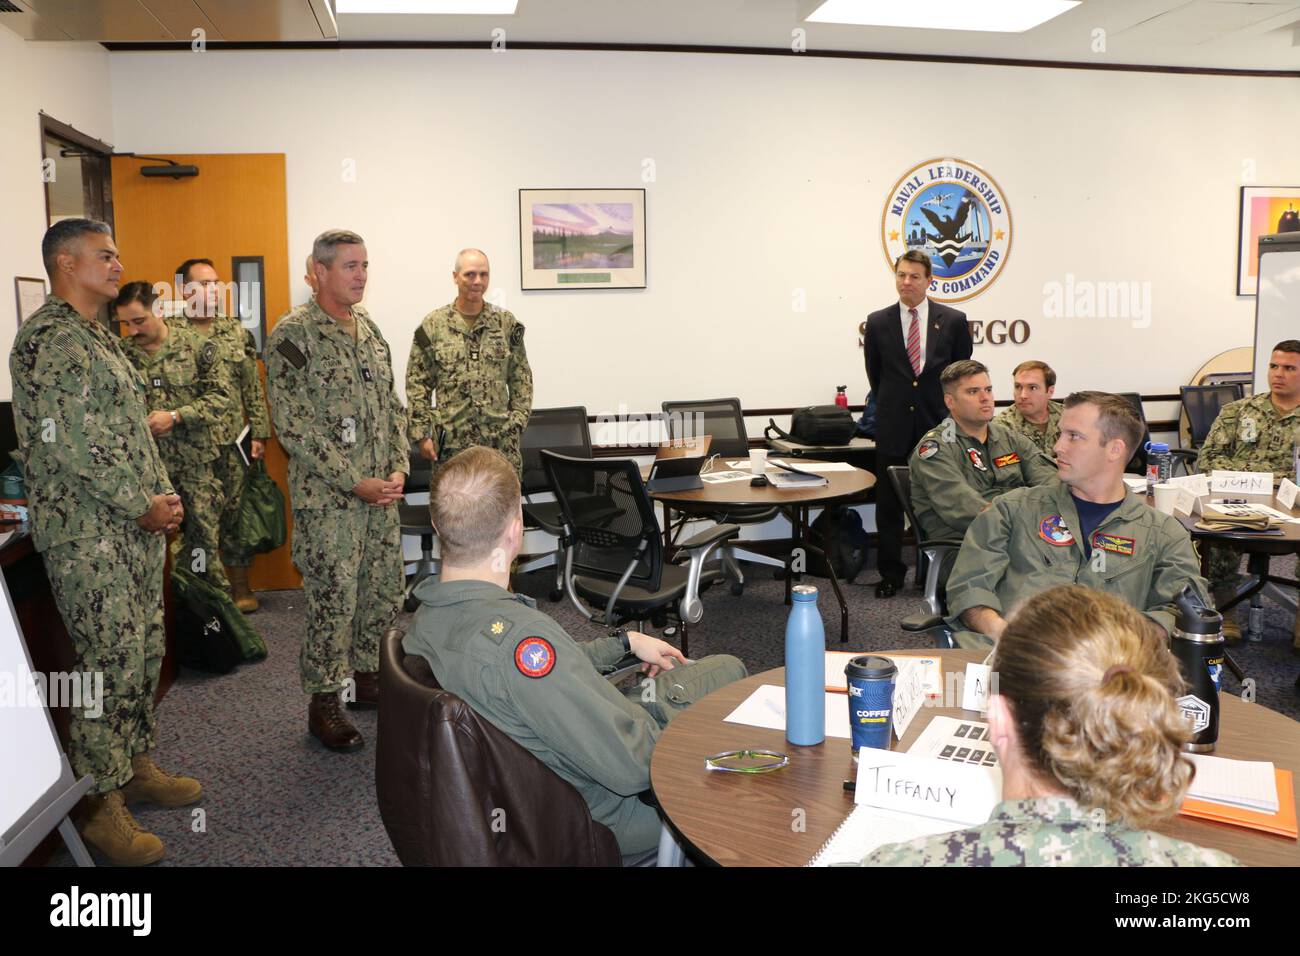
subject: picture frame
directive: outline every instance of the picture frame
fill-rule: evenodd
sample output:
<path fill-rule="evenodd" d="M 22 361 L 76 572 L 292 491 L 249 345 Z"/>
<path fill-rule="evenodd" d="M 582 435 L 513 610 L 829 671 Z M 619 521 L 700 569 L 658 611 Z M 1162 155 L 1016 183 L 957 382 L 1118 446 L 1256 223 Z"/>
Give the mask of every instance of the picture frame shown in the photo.
<path fill-rule="evenodd" d="M 46 302 L 48 295 L 45 279 L 19 276 L 14 278 L 16 301 L 16 309 L 17 325 L 20 326 Z"/>
<path fill-rule="evenodd" d="M 1285 231 L 1283 217 L 1300 225 L 1300 187 L 1280 187 L 1242 186 L 1240 192 L 1238 265 L 1237 296 L 1256 296 L 1258 282 L 1259 236 Z"/>
<path fill-rule="evenodd" d="M 525 291 L 613 289 L 645 289 L 647 284 L 645 188 L 523 188 L 519 189 L 521 289 Z"/>

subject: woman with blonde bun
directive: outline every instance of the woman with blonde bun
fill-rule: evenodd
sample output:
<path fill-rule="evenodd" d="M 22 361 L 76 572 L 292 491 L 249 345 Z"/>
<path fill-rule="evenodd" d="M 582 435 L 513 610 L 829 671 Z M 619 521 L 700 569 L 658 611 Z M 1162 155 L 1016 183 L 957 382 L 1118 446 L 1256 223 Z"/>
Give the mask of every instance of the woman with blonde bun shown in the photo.
<path fill-rule="evenodd" d="M 1162 634 L 1146 617 L 1115 597 L 1078 585 L 1054 587 L 1028 600 L 1009 621 L 992 657 L 998 693 L 989 699 L 988 724 L 1003 776 L 1003 798 L 985 825 L 880 848 L 861 861 L 865 866 L 1237 866 L 1233 857 L 1145 830 L 1175 815 L 1195 771 L 1180 749 L 1191 733 L 1175 702 L 1183 682 Z"/>

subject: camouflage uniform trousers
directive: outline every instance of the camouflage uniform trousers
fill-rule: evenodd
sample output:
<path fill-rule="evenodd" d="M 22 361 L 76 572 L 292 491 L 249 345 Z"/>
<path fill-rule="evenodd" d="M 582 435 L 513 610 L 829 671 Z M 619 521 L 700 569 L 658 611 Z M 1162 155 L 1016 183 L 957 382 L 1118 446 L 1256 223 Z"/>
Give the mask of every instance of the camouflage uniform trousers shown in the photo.
<path fill-rule="evenodd" d="M 1227 544 L 1216 542 L 1210 542 L 1198 546 L 1207 551 L 1207 579 L 1211 590 L 1215 595 L 1216 601 L 1225 598 L 1237 582 L 1242 560 L 1242 551 Z"/>
<path fill-rule="evenodd" d="M 95 779 L 94 793 L 105 793 L 123 786 L 132 778 L 131 756 L 154 749 L 156 734 L 154 700 L 165 650 L 163 604 L 164 538 L 133 527 L 124 535 L 80 539 L 51 547 L 43 556 L 56 604 L 71 638 L 75 656 L 74 670 L 93 680 L 92 675 L 103 674 L 102 715 L 91 718 L 79 707 L 70 708 L 68 756 L 77 776 L 88 774 Z"/>
<path fill-rule="evenodd" d="M 170 549 L 173 565 L 185 567 L 214 585 L 228 591 L 230 587 L 219 552 L 219 530 L 224 502 L 223 489 L 214 474 L 210 462 L 182 470 L 173 470 L 169 472 L 176 490 L 181 497 L 185 516 L 180 533 L 171 540 Z"/>
<path fill-rule="evenodd" d="M 217 459 L 212 462 L 212 471 L 219 485 L 224 507 L 220 513 L 219 535 L 221 548 L 220 563 L 225 567 L 247 567 L 251 564 L 252 556 L 244 552 L 237 544 L 237 524 L 242 497 L 243 483 L 247 470 L 239 450 L 233 445 L 223 445 Z"/>
<path fill-rule="evenodd" d="M 341 690 L 352 672 L 377 672 L 380 637 L 395 625 L 403 595 L 404 582 L 398 509 L 395 505 L 376 507 L 357 499 L 345 509 L 293 509 L 292 559 L 302 574 L 308 621 L 300 656 L 300 674 L 303 691 L 310 694 Z"/>

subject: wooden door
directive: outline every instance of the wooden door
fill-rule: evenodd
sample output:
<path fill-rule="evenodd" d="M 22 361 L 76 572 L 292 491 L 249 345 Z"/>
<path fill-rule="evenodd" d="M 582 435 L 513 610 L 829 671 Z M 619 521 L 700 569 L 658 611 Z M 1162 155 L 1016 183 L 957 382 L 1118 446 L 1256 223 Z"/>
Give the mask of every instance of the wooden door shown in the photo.
<path fill-rule="evenodd" d="M 284 154 L 172 154 L 162 157 L 199 167 L 199 176 L 181 179 L 147 178 L 140 174 L 141 166 L 161 164 L 128 157 L 114 157 L 112 166 L 116 238 L 124 268 L 123 281 L 172 282 L 175 268 L 188 258 L 211 258 L 222 282 L 232 282 L 235 258 L 263 257 L 266 331 L 290 308 Z M 290 558 L 288 542 L 282 549 L 255 557 L 250 573 L 251 586 L 262 589 L 297 588 L 302 581 Z M 274 438 L 267 447 L 267 470 L 288 498 L 286 455 Z M 265 367 L 259 360 L 259 370 L 265 383 Z"/>

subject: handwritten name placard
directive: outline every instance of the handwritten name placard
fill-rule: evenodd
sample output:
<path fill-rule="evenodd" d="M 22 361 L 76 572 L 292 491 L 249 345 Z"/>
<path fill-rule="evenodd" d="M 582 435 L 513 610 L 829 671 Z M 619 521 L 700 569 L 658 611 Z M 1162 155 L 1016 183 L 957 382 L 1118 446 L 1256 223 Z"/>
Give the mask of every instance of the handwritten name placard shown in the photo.
<path fill-rule="evenodd" d="M 1294 509 L 1296 504 L 1297 494 L 1300 490 L 1298 486 L 1289 479 L 1284 478 L 1281 483 L 1277 493 L 1277 498 L 1282 507 L 1288 510 Z"/>
<path fill-rule="evenodd" d="M 1202 497 L 1210 494 L 1210 485 L 1208 477 L 1203 474 L 1196 474 L 1187 476 L 1171 477 L 1168 482 L 1186 490 L 1195 497 Z"/>
<path fill-rule="evenodd" d="M 1221 470 L 1213 470 L 1210 479 L 1210 489 L 1212 493 L 1225 493 L 1273 495 L 1273 477 L 1271 472 L 1245 472 Z"/>
<path fill-rule="evenodd" d="M 999 770 L 865 747 L 859 751 L 859 765 L 854 802 L 886 809 L 897 810 L 972 825 L 987 821 L 1001 794 L 1001 775 Z"/>

